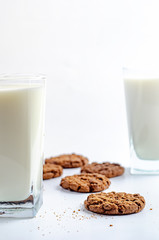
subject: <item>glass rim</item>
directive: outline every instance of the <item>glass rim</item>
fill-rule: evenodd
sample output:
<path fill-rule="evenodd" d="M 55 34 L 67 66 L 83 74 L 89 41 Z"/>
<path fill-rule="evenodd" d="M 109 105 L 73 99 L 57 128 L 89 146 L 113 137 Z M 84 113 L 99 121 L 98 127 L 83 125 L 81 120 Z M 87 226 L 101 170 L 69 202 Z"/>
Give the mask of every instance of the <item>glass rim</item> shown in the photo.
<path fill-rule="evenodd" d="M 140 67 L 142 68 L 136 67 L 138 68 L 134 67 L 135 68 L 131 67 L 123 67 L 122 70 L 123 74 L 123 78 L 125 79 L 129 78 L 127 79 L 159 79 L 159 69 L 155 68 L 151 67 L 153 68 Z"/>
<path fill-rule="evenodd" d="M 6 81 L 15 82 L 31 82 L 33 81 L 34 83 L 39 82 L 45 82 L 46 80 L 46 75 L 44 74 L 27 74 L 15 73 L 13 74 L 0 74 L 0 82 L 8 82 Z"/>

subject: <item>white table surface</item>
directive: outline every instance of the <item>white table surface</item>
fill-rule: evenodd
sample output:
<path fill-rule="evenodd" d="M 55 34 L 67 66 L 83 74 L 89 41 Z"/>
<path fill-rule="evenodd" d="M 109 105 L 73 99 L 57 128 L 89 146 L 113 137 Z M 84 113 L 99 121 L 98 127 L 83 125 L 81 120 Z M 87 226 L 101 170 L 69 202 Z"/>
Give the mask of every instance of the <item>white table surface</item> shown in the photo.
<path fill-rule="evenodd" d="M 97 214 L 93 214 L 84 208 L 83 203 L 89 194 L 77 193 L 62 189 L 59 185 L 61 177 L 55 179 L 44 181 L 44 200 L 43 205 L 35 218 L 31 219 L 18 219 L 0 218 L 0 240 L 7 240 L 13 239 L 18 240 L 31 240 L 35 239 L 42 240 L 54 240 L 89 239 L 94 240 L 99 238 L 104 239 L 119 239 L 132 240 L 136 239 L 151 240 L 159 240 L 159 192 L 158 188 L 159 184 L 159 176 L 130 175 L 128 168 L 123 176 L 122 176 L 111 179 L 111 187 L 105 191 L 122 191 L 132 193 L 139 193 L 145 197 L 146 203 L 146 207 L 140 213 L 122 216 L 104 216 Z M 68 169 L 64 170 L 63 176 L 79 173 L 80 169 Z"/>

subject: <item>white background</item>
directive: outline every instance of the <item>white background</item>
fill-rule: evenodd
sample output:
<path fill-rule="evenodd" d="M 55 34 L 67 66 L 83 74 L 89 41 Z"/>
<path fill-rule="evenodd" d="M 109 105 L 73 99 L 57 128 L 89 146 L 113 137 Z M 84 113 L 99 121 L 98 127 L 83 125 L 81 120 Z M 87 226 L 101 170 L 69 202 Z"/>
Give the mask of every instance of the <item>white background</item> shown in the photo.
<path fill-rule="evenodd" d="M 47 75 L 46 125 L 45 152 L 46 156 L 73 152 L 80 153 L 87 156 L 93 161 L 115 161 L 128 165 L 129 154 L 124 101 L 124 95 L 122 81 L 122 67 L 126 65 L 143 64 L 147 67 L 151 65 L 158 64 L 159 51 L 158 46 L 159 41 L 158 30 L 159 19 L 158 10 L 158 1 L 122 0 L 114 0 L 112 1 L 104 0 L 21 0 L 6 0 L 0 2 L 0 73 L 42 73 Z"/>
<path fill-rule="evenodd" d="M 158 65 L 159 53 L 159 1 L 146 0 L 20 0 L 0 0 L 0 73 L 42 73 L 47 75 L 46 122 L 45 157 L 58 154 L 75 152 L 85 155 L 92 161 L 106 161 L 119 162 L 125 165 L 129 165 L 129 151 L 124 100 L 124 95 L 122 77 L 122 66 L 143 66 L 147 68 Z M 130 216 L 103 218 L 98 215 L 97 220 L 91 220 L 84 222 L 80 225 L 78 219 L 74 220 L 70 216 L 74 209 L 78 209 L 85 199 L 85 195 L 79 196 L 60 191 L 58 178 L 44 183 L 44 203 L 36 218 L 31 220 L 9 220 L 5 219 L 0 221 L 1 231 L 1 239 L 36 239 L 61 240 L 66 235 L 65 239 L 79 239 L 91 236 L 95 239 L 99 236 L 107 236 L 107 239 L 115 239 L 116 233 L 119 239 L 136 239 L 157 240 L 159 235 L 158 228 L 158 207 L 157 192 L 152 186 L 157 185 L 158 177 L 138 177 L 123 175 L 118 183 L 116 178 L 112 180 L 112 190 L 122 191 L 139 192 L 145 196 L 147 202 L 146 209 L 140 214 Z M 67 216 L 63 218 L 61 226 L 52 213 L 53 209 L 58 214 L 71 204 L 73 208 L 67 209 Z M 83 210 L 82 214 L 89 218 L 90 215 Z M 110 229 L 108 224 L 113 224 L 114 228 Z M 150 211 L 151 206 L 155 211 Z M 63 173 L 67 175 L 67 170 Z M 80 232 L 78 236 L 77 229 Z"/>

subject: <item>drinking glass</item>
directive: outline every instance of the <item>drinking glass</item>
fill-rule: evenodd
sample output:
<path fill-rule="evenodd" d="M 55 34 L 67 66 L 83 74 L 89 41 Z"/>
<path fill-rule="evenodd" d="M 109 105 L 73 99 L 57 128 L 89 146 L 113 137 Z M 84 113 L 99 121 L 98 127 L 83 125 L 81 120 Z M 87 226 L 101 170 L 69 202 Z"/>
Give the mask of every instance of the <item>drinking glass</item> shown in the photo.
<path fill-rule="evenodd" d="M 42 177 L 43 155 L 44 131 L 44 116 L 45 94 L 45 77 L 41 75 L 37 76 L 29 75 L 6 75 L 0 76 L 0 217 L 34 217 L 42 204 Z"/>
<path fill-rule="evenodd" d="M 131 174 L 159 174 L 159 71 L 155 70 L 145 69 L 139 70 L 135 69 L 124 69 L 124 78 L 125 96 L 127 115 L 128 130 L 129 134 L 130 156 Z"/>

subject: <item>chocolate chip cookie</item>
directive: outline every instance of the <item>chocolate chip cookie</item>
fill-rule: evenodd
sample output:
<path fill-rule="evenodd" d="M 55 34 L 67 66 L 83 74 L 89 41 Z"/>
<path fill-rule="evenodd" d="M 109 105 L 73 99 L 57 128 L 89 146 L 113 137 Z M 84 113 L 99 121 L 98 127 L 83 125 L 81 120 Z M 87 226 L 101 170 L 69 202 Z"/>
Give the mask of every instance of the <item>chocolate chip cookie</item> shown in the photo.
<path fill-rule="evenodd" d="M 63 171 L 63 168 L 61 166 L 53 164 L 44 164 L 43 167 L 43 179 L 45 180 L 58 177 L 62 175 Z"/>
<path fill-rule="evenodd" d="M 122 175 L 124 173 L 124 169 L 120 164 L 114 163 L 105 162 L 103 163 L 98 163 L 94 162 L 90 164 L 88 164 L 86 165 L 81 168 L 81 173 L 97 173 L 102 174 L 109 178 L 110 178 Z"/>
<path fill-rule="evenodd" d="M 123 192 L 111 192 L 107 193 L 91 194 L 90 194 L 85 201 L 84 204 L 87 210 L 97 213 L 101 214 L 110 215 L 120 215 L 136 213 L 140 212 L 145 206 L 145 199 L 139 194 L 131 194 Z"/>
<path fill-rule="evenodd" d="M 100 174 L 96 174 L 96 173 L 91 174 L 87 173 L 89 174 L 84 174 L 69 176 L 64 177 L 61 181 L 60 185 L 64 188 L 70 190 L 78 192 L 96 192 L 101 191 L 108 188 L 111 182 L 110 181 L 106 176 Z"/>
<path fill-rule="evenodd" d="M 45 160 L 45 163 L 51 163 L 62 166 L 64 168 L 74 168 L 81 167 L 88 163 L 88 159 L 87 158 L 80 155 L 72 154 L 63 154 L 65 155 L 61 155 L 56 157 L 52 157 L 48 159 Z"/>

